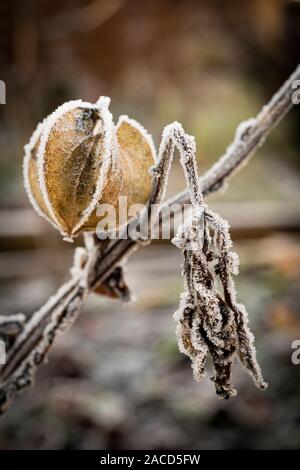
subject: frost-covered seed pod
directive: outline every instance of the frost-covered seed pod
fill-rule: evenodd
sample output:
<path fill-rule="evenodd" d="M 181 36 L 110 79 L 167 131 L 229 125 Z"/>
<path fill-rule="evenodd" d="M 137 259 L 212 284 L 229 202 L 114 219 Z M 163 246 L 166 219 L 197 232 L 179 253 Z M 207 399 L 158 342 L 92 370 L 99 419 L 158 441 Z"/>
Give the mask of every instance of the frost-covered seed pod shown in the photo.
<path fill-rule="evenodd" d="M 116 222 L 118 222 L 119 196 L 126 196 L 128 208 L 133 204 L 144 204 L 148 201 L 151 191 L 151 177 L 148 170 L 155 163 L 155 152 L 151 136 L 135 121 L 125 116 L 121 116 L 116 126 L 108 107 L 110 102 L 109 98 L 102 97 L 94 104 L 78 100 L 65 103 L 39 124 L 25 148 L 24 165 L 24 179 L 29 198 L 36 211 L 54 225 L 67 239 L 71 239 L 82 231 L 95 231 L 99 220 L 96 211 L 99 204 L 111 204 L 116 210 Z"/>

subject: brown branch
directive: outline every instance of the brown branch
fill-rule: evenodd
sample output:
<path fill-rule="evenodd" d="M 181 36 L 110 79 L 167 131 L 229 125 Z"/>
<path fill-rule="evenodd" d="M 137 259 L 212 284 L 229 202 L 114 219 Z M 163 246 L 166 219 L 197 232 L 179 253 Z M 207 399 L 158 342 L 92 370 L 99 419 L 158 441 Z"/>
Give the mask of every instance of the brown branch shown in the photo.
<path fill-rule="evenodd" d="M 36 367 L 42 363 L 57 334 L 71 326 L 77 317 L 84 300 L 89 293 L 107 281 L 117 267 L 125 261 L 136 248 L 140 247 L 140 242 L 132 239 L 120 239 L 104 244 L 94 237 L 87 235 L 85 239 L 85 248 L 77 249 L 73 267 L 71 271 L 72 279 L 58 290 L 54 297 L 50 298 L 44 305 L 29 318 L 24 321 L 23 316 L 16 327 L 17 334 L 7 342 L 7 362 L 0 370 L 1 385 L 0 390 L 0 412 L 4 411 L 11 402 L 16 392 L 20 391 L 32 383 Z M 238 128 L 233 142 L 228 148 L 226 152 L 210 170 L 201 177 L 199 182 L 204 197 L 219 190 L 230 177 L 245 164 L 273 129 L 293 106 L 292 97 L 293 90 L 292 84 L 295 80 L 300 79 L 300 65 L 293 74 L 255 118 L 241 124 Z M 163 204 L 160 213 L 166 208 L 175 203 L 182 205 L 189 202 L 188 191 L 184 191 Z M 152 197 L 156 200 L 160 200 L 163 195 L 162 189 L 163 185 L 156 186 L 154 177 L 154 192 Z M 116 288 L 120 298 L 124 300 L 128 295 L 128 291 Z M 157 217 L 157 223 L 161 226 L 163 222 L 162 217 Z M 0 331 L 5 322 L 1 323 L 0 317 Z M 17 316 L 14 321 L 18 322 Z"/>

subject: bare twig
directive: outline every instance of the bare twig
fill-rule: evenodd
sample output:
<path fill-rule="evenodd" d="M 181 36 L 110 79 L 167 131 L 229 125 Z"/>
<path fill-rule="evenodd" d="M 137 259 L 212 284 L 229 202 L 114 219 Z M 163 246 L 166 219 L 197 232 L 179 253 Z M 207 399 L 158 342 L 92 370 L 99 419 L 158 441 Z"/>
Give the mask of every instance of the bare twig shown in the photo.
<path fill-rule="evenodd" d="M 122 264 L 139 245 L 138 241 L 130 239 L 121 239 L 111 242 L 104 246 L 94 236 L 85 236 L 85 248 L 77 249 L 71 272 L 72 276 L 71 280 L 60 288 L 55 295 L 51 298 L 27 320 L 16 316 L 13 321 L 18 332 L 8 343 L 7 350 L 7 362 L 1 369 L 0 412 L 4 411 L 8 406 L 16 393 L 32 383 L 35 370 L 43 361 L 57 334 L 69 327 L 73 324 L 88 293 L 96 289 L 102 284 L 108 283 L 109 279 L 113 279 L 114 291 L 121 299 L 125 299 L 128 295 L 127 289 L 122 289 L 123 279 L 119 271 L 117 276 L 112 275 L 116 268 Z M 226 152 L 219 160 L 199 181 L 202 194 L 206 196 L 219 190 L 232 175 L 243 166 L 258 147 L 262 144 L 268 135 L 293 106 L 291 96 L 293 92 L 292 85 L 294 80 L 300 79 L 300 68 L 299 65 L 293 74 L 255 118 L 241 124 L 237 129 L 234 141 L 228 148 Z M 183 205 L 189 201 L 189 191 L 184 191 L 166 202 L 161 209 L 175 203 Z M 152 200 L 161 201 L 165 185 L 159 185 L 154 177 Z M 162 225 L 162 217 L 157 217 L 157 223 Z"/>

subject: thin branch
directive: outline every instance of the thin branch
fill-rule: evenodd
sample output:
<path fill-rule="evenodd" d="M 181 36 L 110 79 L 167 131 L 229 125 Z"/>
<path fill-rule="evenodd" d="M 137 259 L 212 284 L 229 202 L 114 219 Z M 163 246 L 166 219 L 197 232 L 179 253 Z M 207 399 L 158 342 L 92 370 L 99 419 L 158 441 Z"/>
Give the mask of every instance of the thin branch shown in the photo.
<path fill-rule="evenodd" d="M 32 383 L 37 366 L 43 362 L 48 351 L 58 334 L 71 326 L 79 314 L 82 305 L 89 292 L 108 282 L 117 267 L 121 265 L 140 245 L 140 241 L 129 239 L 120 239 L 109 243 L 104 247 L 94 236 L 86 236 L 85 241 L 85 248 L 77 249 L 74 264 L 71 270 L 72 277 L 70 281 L 64 285 L 37 311 L 33 313 L 31 317 L 24 321 L 23 317 L 14 317 L 14 322 L 17 333 L 7 344 L 7 362 L 1 369 L 0 406 L 0 414 L 8 407 L 16 393 Z M 256 149 L 260 146 L 271 131 L 287 113 L 293 105 L 292 98 L 292 84 L 295 80 L 300 79 L 300 66 L 296 70 L 266 106 L 261 111 L 256 118 L 241 124 L 237 129 L 234 141 L 228 148 L 226 152 L 219 160 L 199 181 L 202 194 L 206 196 L 219 190 L 229 178 L 247 162 Z M 184 191 L 166 202 L 160 209 L 176 203 L 183 205 L 189 201 L 189 191 Z M 163 190 L 164 185 L 156 185 L 154 180 L 154 191 L 151 198 L 161 201 L 164 195 Z M 123 284 L 119 276 L 113 276 L 115 292 L 124 300 L 129 293 L 115 286 L 115 282 Z M 157 224 L 162 224 L 162 218 L 157 216 Z"/>

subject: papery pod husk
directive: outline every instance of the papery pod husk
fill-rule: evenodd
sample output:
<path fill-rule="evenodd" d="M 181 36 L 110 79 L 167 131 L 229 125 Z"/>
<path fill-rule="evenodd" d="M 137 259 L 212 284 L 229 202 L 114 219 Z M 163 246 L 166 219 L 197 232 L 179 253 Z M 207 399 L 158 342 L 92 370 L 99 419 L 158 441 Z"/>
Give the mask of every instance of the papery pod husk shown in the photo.
<path fill-rule="evenodd" d="M 114 222 L 118 225 L 119 196 L 127 196 L 128 209 L 132 204 L 145 204 L 150 197 L 151 189 L 151 177 L 148 170 L 155 162 L 155 153 L 151 137 L 147 133 L 138 123 L 124 116 L 120 118 L 118 125 L 114 126 L 111 114 L 108 110 L 109 99 L 102 98 L 94 105 L 80 100 L 66 103 L 49 116 L 37 129 L 25 149 L 24 166 L 24 177 L 30 200 L 35 209 L 46 218 L 70 240 L 81 231 L 95 231 L 100 218 L 96 214 L 98 204 L 111 204 L 116 210 L 116 218 Z"/>

